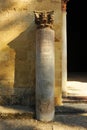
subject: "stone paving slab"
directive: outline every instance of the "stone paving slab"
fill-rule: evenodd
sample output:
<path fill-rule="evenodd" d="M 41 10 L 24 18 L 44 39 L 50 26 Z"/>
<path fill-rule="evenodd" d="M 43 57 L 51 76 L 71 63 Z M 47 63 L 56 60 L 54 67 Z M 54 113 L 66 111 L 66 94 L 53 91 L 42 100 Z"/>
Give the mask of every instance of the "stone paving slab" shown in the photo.
<path fill-rule="evenodd" d="M 58 114 L 65 114 L 74 113 L 72 114 L 79 113 L 87 113 L 87 104 L 83 103 L 65 103 L 61 106 L 57 106 L 55 110 L 55 113 Z"/>
<path fill-rule="evenodd" d="M 56 115 L 55 118 L 56 119 L 52 122 L 42 122 L 35 119 L 24 118 L 20 119 L 0 119 L 0 130 L 87 130 L 87 115 Z"/>
<path fill-rule="evenodd" d="M 69 96 L 81 96 L 85 97 L 83 96 L 87 97 L 87 90 L 86 92 L 87 88 L 87 80 L 86 82 L 76 81 L 67 81 L 67 92 Z"/>
<path fill-rule="evenodd" d="M 27 107 L 23 106 L 0 106 L 0 130 L 87 130 L 87 115 L 86 111 L 87 105 L 85 104 L 62 104 L 64 105 L 56 108 L 55 107 L 56 113 L 55 111 L 55 116 L 54 121 L 50 122 L 43 122 L 36 120 L 35 115 L 34 109 L 32 108 Z M 79 107 L 80 109 L 80 110 L 78 109 Z"/>
<path fill-rule="evenodd" d="M 15 105 L 17 106 L 0 106 L 0 118 L 4 118 L 2 119 L 9 118 L 24 118 L 22 117 L 29 118 L 35 118 L 35 108 L 31 108 L 27 106 L 19 106 Z M 79 113 L 79 114 L 83 113 L 87 113 L 87 104 L 81 103 L 72 103 L 74 104 L 70 103 L 72 104 L 68 103 L 65 103 L 61 106 L 56 106 L 55 109 L 55 113 L 56 115 L 65 114 L 73 114 L 71 113 L 75 114 Z"/>
<path fill-rule="evenodd" d="M 75 96 L 82 97 L 86 97 L 87 99 L 87 71 L 86 73 L 78 72 L 79 73 L 74 72 L 73 73 L 69 73 L 68 76 L 67 86 L 67 90 L 68 96 L 74 97 Z"/>
<path fill-rule="evenodd" d="M 21 106 L 15 105 L 17 106 L 0 106 L 0 118 L 3 119 L 7 119 L 10 118 L 8 119 L 21 118 L 34 118 L 35 116 L 35 114 L 34 109 L 27 106 Z"/>
<path fill-rule="evenodd" d="M 25 113 L 32 112 L 34 111 L 34 109 L 29 107 L 29 106 L 15 105 L 11 105 L 13 106 L 10 105 L 8 106 L 0 106 L 0 112 L 5 113 L 14 113 L 12 114 L 17 113 L 24 113 L 27 112 Z"/>

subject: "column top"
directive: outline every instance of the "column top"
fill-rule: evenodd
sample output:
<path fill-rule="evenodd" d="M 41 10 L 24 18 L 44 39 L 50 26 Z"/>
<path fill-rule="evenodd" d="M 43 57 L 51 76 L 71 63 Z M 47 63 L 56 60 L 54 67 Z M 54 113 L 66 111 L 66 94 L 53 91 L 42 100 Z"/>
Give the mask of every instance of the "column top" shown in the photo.
<path fill-rule="evenodd" d="M 67 7 L 67 2 L 70 0 L 62 0 L 62 11 L 66 11 Z"/>
<path fill-rule="evenodd" d="M 53 27 L 54 17 L 54 11 L 48 11 L 50 12 L 42 11 L 34 11 L 35 19 L 35 24 L 36 24 L 38 28 L 48 27 L 52 28 Z"/>

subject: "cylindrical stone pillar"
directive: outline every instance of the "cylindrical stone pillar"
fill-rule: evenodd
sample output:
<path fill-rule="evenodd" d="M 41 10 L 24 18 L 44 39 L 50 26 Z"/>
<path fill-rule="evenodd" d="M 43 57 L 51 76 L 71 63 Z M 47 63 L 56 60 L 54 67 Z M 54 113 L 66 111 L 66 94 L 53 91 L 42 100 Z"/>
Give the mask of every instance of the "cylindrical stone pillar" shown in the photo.
<path fill-rule="evenodd" d="M 63 20 L 62 33 L 62 38 L 63 42 L 62 49 L 62 90 L 63 96 L 66 96 L 67 92 L 67 41 L 66 28 L 66 12 L 63 11 Z"/>
<path fill-rule="evenodd" d="M 54 30 L 50 29 L 52 28 L 47 27 L 43 28 L 37 29 L 36 36 L 36 116 L 38 120 L 44 121 L 49 122 L 47 121 L 52 121 L 54 118 L 55 109 L 54 104 L 54 89 L 55 81 L 54 58 Z"/>
<path fill-rule="evenodd" d="M 62 0 L 62 96 L 65 97 L 67 96 L 67 26 L 66 21 L 67 23 L 66 19 L 66 17 L 67 11 L 66 13 L 67 2 L 70 0 Z"/>

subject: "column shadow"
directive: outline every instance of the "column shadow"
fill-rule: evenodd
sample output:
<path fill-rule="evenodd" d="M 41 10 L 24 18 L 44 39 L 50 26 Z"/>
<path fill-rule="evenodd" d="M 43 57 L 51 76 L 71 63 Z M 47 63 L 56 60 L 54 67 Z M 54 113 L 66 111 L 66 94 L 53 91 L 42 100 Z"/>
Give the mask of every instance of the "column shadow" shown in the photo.
<path fill-rule="evenodd" d="M 14 76 L 15 74 L 14 81 L 14 93 L 12 99 L 11 104 L 25 105 L 34 104 L 35 90 L 35 59 L 36 55 L 35 48 L 35 35 L 36 29 L 34 23 L 33 23 L 23 32 L 15 39 L 8 44 L 8 46 L 14 50 L 15 52 L 15 67 L 14 74 L 15 72 Z"/>

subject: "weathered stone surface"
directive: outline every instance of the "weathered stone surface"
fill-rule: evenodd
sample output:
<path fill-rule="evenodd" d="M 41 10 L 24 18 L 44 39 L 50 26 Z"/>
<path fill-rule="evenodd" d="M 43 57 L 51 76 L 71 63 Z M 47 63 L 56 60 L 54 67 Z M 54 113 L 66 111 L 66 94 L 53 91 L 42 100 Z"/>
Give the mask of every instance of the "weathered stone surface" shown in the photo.
<path fill-rule="evenodd" d="M 54 116 L 54 94 L 55 78 L 55 67 L 54 63 L 55 61 L 54 56 L 55 58 L 54 51 L 54 40 L 55 34 L 54 30 L 53 30 L 49 28 L 45 27 L 46 28 L 39 29 L 37 30 L 36 35 L 36 111 L 37 119 L 44 121 L 49 121 L 53 120 Z"/>
<path fill-rule="evenodd" d="M 19 91 L 20 91 L 19 95 L 20 94 L 23 87 L 24 88 L 25 86 L 26 89 L 32 87 L 33 90 L 35 90 L 35 61 L 36 57 L 35 46 L 35 40 L 36 26 L 34 22 L 34 16 L 33 12 L 34 10 L 39 11 L 47 10 L 46 11 L 54 10 L 55 14 L 54 19 L 55 23 L 54 21 L 55 38 L 56 42 L 55 41 L 54 45 L 56 49 L 55 61 L 56 65 L 58 62 L 58 65 L 55 70 L 56 72 L 55 77 L 56 75 L 55 80 L 59 79 L 58 78 L 62 79 L 60 78 L 61 66 L 61 57 L 60 59 L 61 51 L 61 16 L 61 2 L 60 0 L 56 0 L 59 2 L 57 2 L 50 0 L 25 0 L 0 0 L 0 85 L 1 91 L 0 93 L 2 93 L 6 95 L 6 97 L 13 95 L 13 93 L 14 87 L 21 88 Z M 57 96 L 61 93 L 60 89 L 61 80 L 57 83 L 57 84 L 56 88 L 60 88 L 56 89 L 58 94 L 55 96 Z"/>

